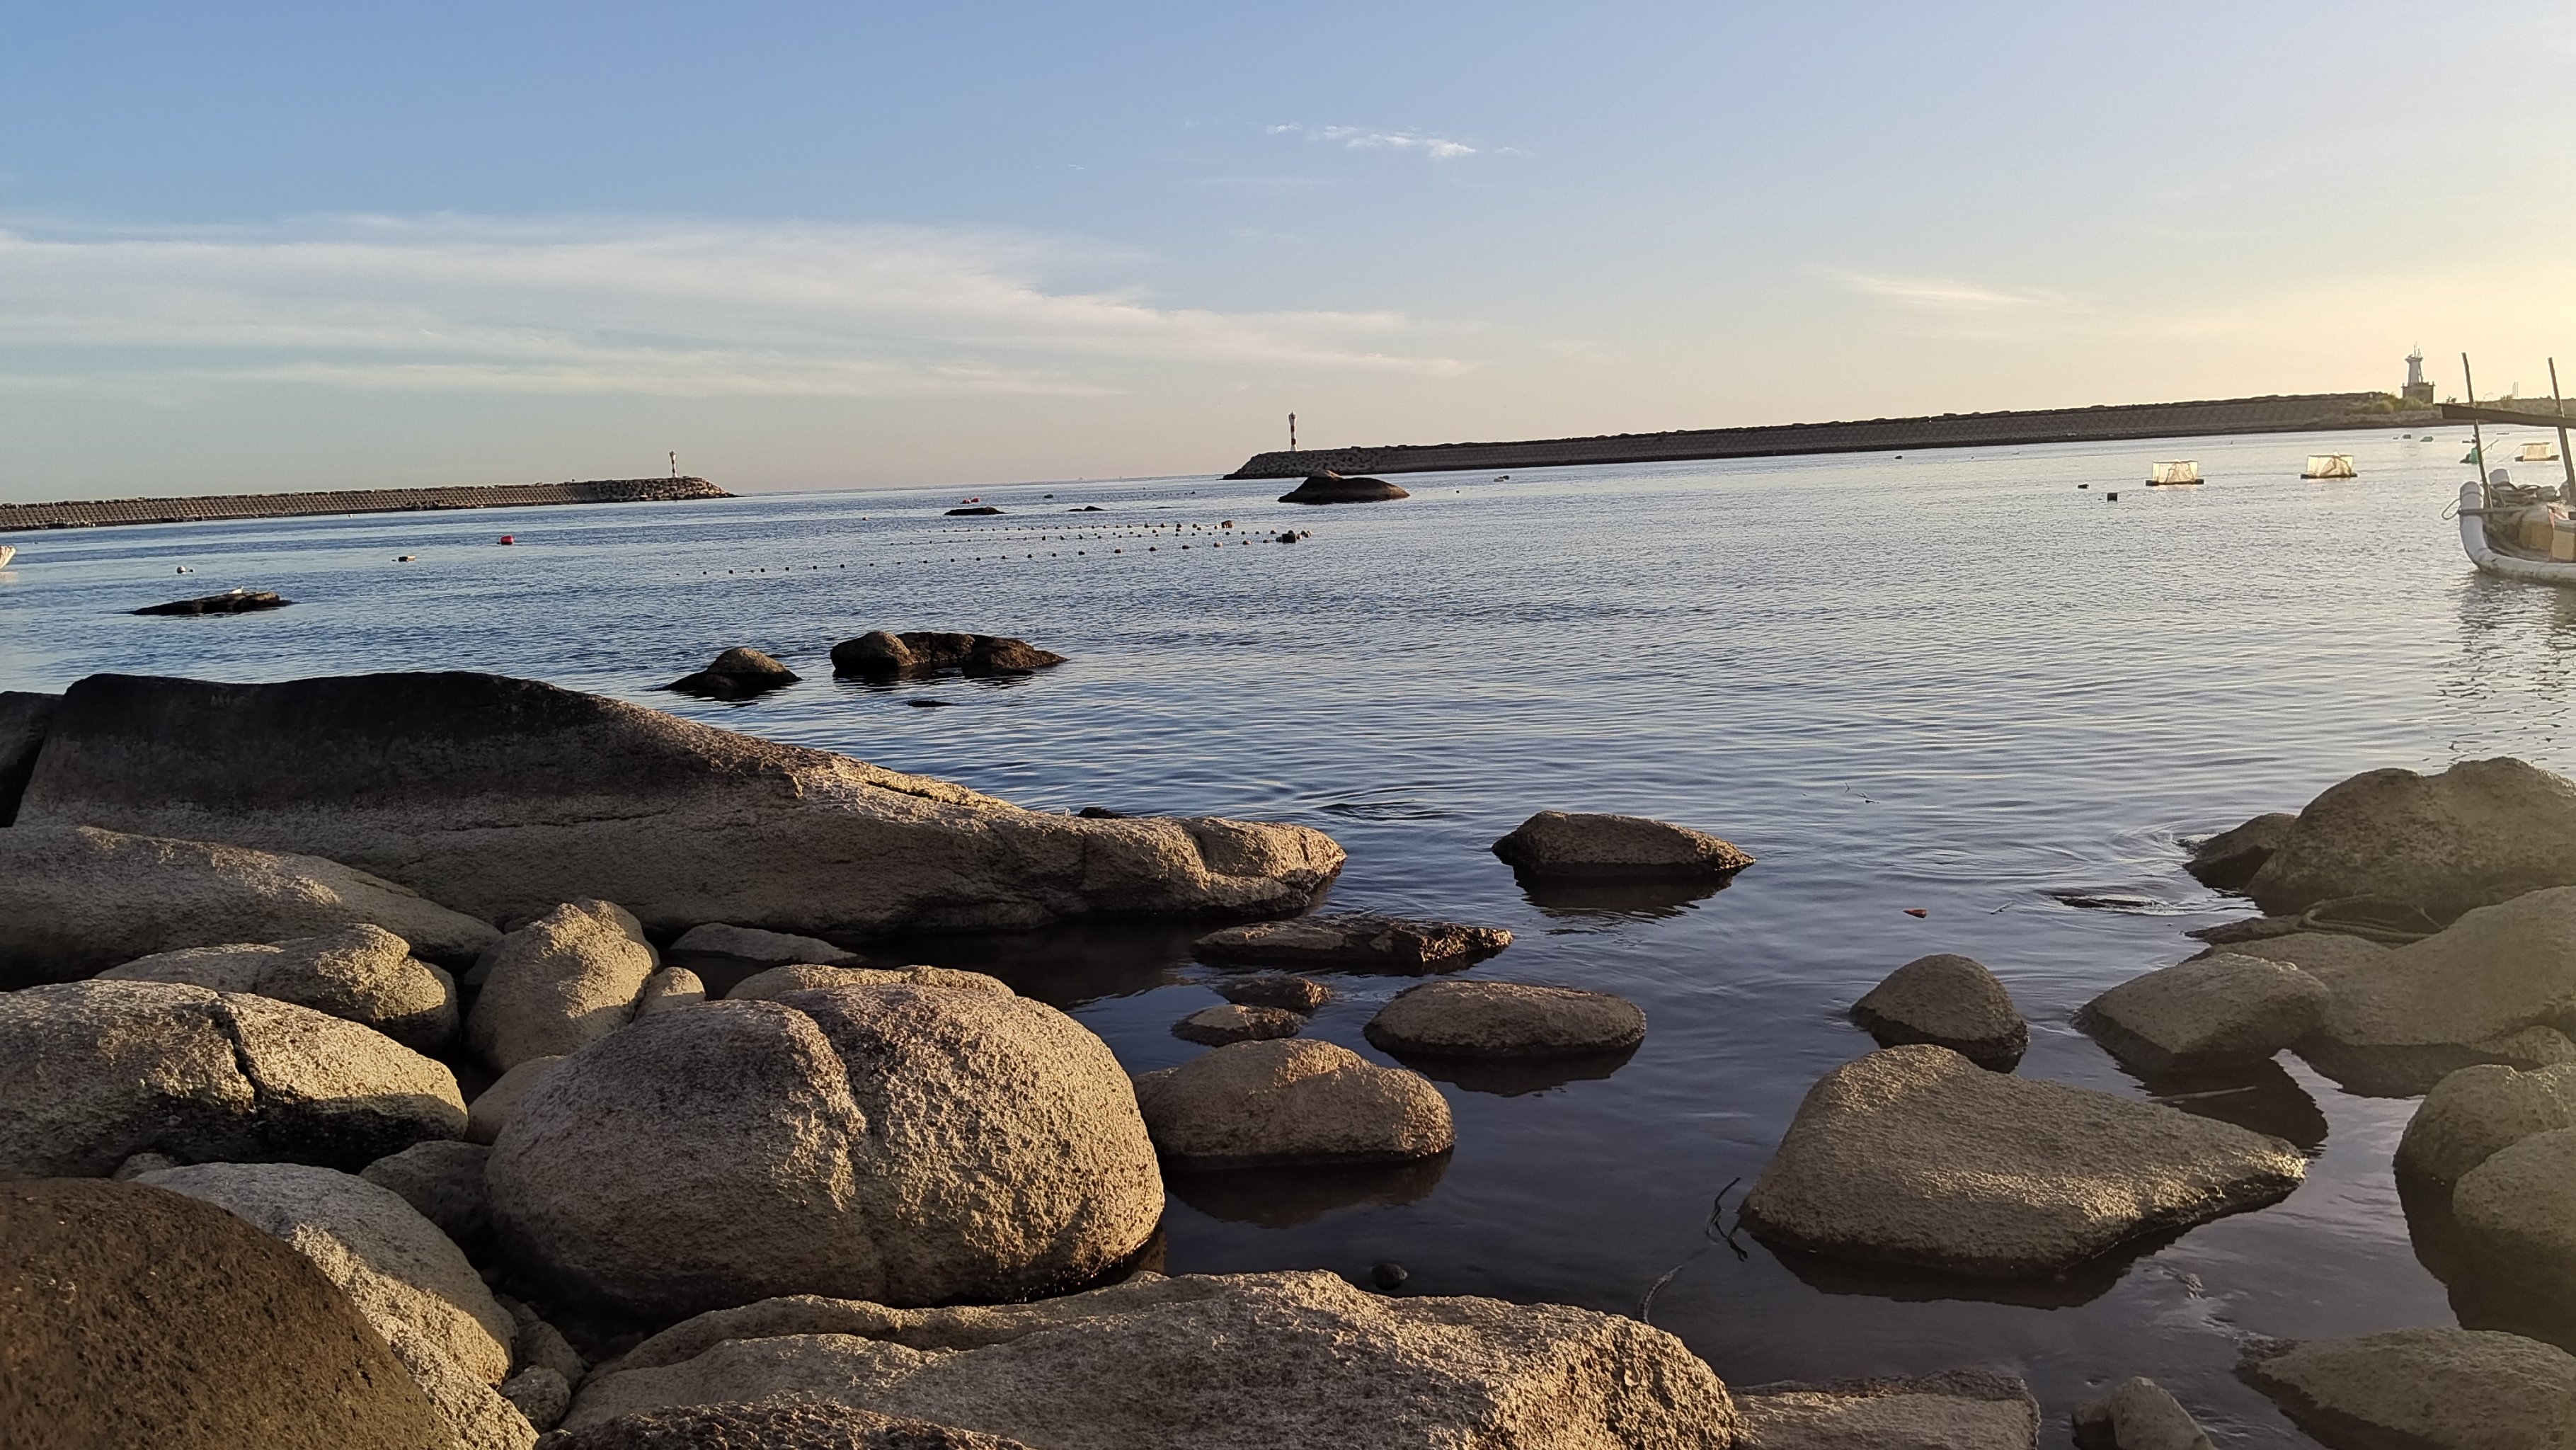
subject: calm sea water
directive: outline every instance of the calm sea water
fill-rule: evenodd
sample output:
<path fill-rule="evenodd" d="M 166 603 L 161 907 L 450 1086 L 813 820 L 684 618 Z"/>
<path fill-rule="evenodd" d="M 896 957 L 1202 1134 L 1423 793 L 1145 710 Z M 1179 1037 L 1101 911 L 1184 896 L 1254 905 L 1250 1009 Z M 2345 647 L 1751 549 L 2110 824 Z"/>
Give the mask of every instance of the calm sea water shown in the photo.
<path fill-rule="evenodd" d="M 2282 1205 L 2210 1224 L 2116 1270 L 2012 1292 L 1820 1270 L 1708 1232 L 1716 1199 L 1731 1213 L 1814 1079 L 1871 1046 L 1841 1014 L 1889 969 L 1929 951 L 1967 952 L 1998 971 L 2035 1024 L 2023 1074 L 2140 1095 L 2147 1091 L 2066 1022 L 2097 991 L 2194 949 L 2181 932 L 2243 911 L 2185 876 L 2179 839 L 2303 801 L 2353 771 L 2501 753 L 2576 766 L 2568 707 L 2576 597 L 2474 576 L 2441 515 L 2465 473 L 2452 434 L 2430 443 L 2377 435 L 2295 436 L 1422 477 L 1407 503 L 1316 510 L 1273 503 L 1278 483 L 1053 484 L 986 489 L 1002 518 L 945 519 L 955 493 L 849 493 L 695 503 L 33 534 L 0 585 L 0 688 L 55 689 L 102 669 L 252 681 L 365 670 L 469 668 L 532 676 L 965 783 L 1035 807 L 1229 814 L 1323 827 L 1351 852 L 1333 903 L 1507 925 L 1520 939 L 1476 975 L 1609 989 L 1640 1001 L 1653 1023 L 1642 1049 L 1605 1076 L 1447 1082 L 1461 1144 L 1444 1166 L 1325 1180 L 1177 1181 L 1167 1229 L 1174 1272 L 1406 1264 L 1410 1289 L 1649 1311 L 1737 1385 L 1991 1365 L 2029 1376 L 2063 1445 L 2070 1402 L 2101 1382 L 2151 1373 L 2241 1444 L 2305 1443 L 2232 1373 L 2239 1335 L 2324 1336 L 2454 1320 L 2449 1298 L 2413 1255 L 2388 1164 L 2412 1102 L 2351 1097 L 2296 1061 L 2178 1105 L 2266 1126 L 2317 1148 L 2310 1181 Z M 1187 1059 L 1169 1024 L 1212 1002 L 1178 929 L 912 943 L 901 956 L 992 967 L 1085 1020 L 1137 1071 Z M 1544 807 L 1648 813 L 1722 833 L 1761 858 L 1729 888 L 1694 900 L 1532 901 L 1486 847 Z M 880 626 L 1021 634 L 1074 660 L 1034 680 L 868 687 L 831 679 L 828 646 Z M 737 643 L 781 656 L 806 682 L 748 706 L 701 704 L 654 689 Z M 236 585 L 283 589 L 295 608 L 237 619 L 132 618 L 122 609 Z M 1348 975 L 1311 1032 L 1370 1054 L 1359 1028 L 1406 981 Z M 2204 489 L 2140 489 L 2152 458 L 2198 457 Z M 2354 452 L 2358 481 L 2302 483 L 2300 460 L 2316 449 Z M 1236 540 L 1293 526 L 1314 531 L 1296 546 Z"/>

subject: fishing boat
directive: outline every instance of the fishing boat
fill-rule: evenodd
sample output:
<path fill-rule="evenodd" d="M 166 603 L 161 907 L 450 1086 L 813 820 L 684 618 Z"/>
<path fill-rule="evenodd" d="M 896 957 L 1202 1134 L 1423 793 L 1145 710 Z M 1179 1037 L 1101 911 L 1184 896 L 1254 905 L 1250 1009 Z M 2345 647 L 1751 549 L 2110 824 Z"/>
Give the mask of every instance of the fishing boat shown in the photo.
<path fill-rule="evenodd" d="M 2307 479 L 2351 479 L 2357 477 L 2351 454 L 2308 455 L 2301 477 Z"/>
<path fill-rule="evenodd" d="M 2156 461 L 2152 466 L 2148 486 L 2171 486 L 2198 485 L 2203 482 L 2195 460 Z"/>
<path fill-rule="evenodd" d="M 2462 356 L 2467 403 L 2441 405 L 2445 419 L 2471 421 L 2473 428 L 2469 460 L 2478 462 L 2482 473 L 2461 487 L 2457 511 L 2462 547 L 2472 563 L 2483 572 L 2524 581 L 2576 588 L 2576 461 L 2567 458 L 2566 431 L 2576 420 L 2558 399 L 2554 360 L 2550 364 L 2554 409 L 2546 415 L 2519 406 L 2477 404 L 2466 355 Z M 2484 470 L 2483 422 L 2555 427 L 2565 483 L 2557 488 L 2513 484 L 2506 469 Z"/>
<path fill-rule="evenodd" d="M 2522 443 L 2515 461 L 2522 463 L 2534 463 L 2558 461 L 2559 456 L 2551 442 L 2543 441 Z"/>
<path fill-rule="evenodd" d="M 17 550 L 12 546 L 0 544 L 0 569 L 7 568 L 16 555 Z"/>

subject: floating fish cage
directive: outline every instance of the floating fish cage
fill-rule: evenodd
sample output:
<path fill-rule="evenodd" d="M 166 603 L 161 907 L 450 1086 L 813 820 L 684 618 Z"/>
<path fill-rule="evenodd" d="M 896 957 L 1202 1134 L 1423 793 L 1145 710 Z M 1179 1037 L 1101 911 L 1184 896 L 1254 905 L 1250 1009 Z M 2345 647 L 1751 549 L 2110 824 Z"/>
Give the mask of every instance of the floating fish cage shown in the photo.
<path fill-rule="evenodd" d="M 2195 460 L 2155 461 L 2147 482 L 2149 486 L 2197 485 L 2203 482 Z"/>
<path fill-rule="evenodd" d="M 2301 476 L 2306 479 L 2349 479 L 2357 477 L 2352 455 L 2334 454 L 2308 456 Z"/>

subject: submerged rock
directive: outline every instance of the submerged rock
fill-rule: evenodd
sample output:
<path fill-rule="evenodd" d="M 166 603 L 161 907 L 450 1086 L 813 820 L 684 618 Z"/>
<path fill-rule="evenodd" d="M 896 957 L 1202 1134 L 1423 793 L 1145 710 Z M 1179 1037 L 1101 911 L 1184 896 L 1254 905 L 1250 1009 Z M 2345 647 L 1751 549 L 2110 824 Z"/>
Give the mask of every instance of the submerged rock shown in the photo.
<path fill-rule="evenodd" d="M 1627 1318 L 1557 1305 L 1518 1305 L 1476 1298 L 1397 1298 L 1366 1292 L 1327 1272 L 1138 1279 L 1089 1293 L 1027 1304 L 913 1311 L 813 1300 L 736 1310 L 733 1324 L 680 1324 L 586 1382 L 565 1424 L 576 1431 L 637 1412 L 697 1404 L 820 1401 L 1048 1446 L 1116 1447 L 1120 1450 L 1276 1450 L 1293 1446 L 1455 1446 L 1491 1450 L 1589 1450 L 1612 1445 L 1674 1450 L 1723 1450 L 1738 1443 L 1738 1424 L 1724 1385 L 1676 1338 Z"/>
<path fill-rule="evenodd" d="M 1034 927 L 1102 914 L 1224 914 L 1243 918 L 1299 911 L 1342 867 L 1341 848 L 1313 829 L 1208 818 L 1095 821 L 1022 809 L 959 787 L 816 750 L 764 741 L 535 682 L 458 673 L 378 675 L 248 686 L 102 674 L 69 689 L 22 803 L 20 827 L 85 822 L 145 831 L 181 826 L 267 849 L 300 849 L 386 873 L 445 902 L 495 920 L 526 920 L 576 897 L 613 899 L 658 931 L 713 921 L 806 934 Z M 101 966 L 171 947 L 308 934 L 345 917 L 282 931 L 218 930 L 125 946 Z M 354 915 L 393 930 L 436 957 L 408 925 L 371 912 Z M 0 899 L 15 894 L 0 869 Z"/>
<path fill-rule="evenodd" d="M 2563 1445 L 2576 1414 L 2576 1357 L 2545 1343 L 2506 1333 L 2450 1328 L 2415 1328 L 2339 1340 L 2265 1345 L 2248 1354 L 2242 1376 L 2269 1396 L 2301 1427 L 2332 1445 L 2421 1447 L 2425 1450 L 2482 1450 Z"/>
<path fill-rule="evenodd" d="M 1118 1264 L 1146 1243 L 1162 1213 L 1163 1189 L 1127 1077 L 1101 1041 L 1055 1009 L 1007 993 L 911 985 L 799 992 L 778 1001 L 727 1001 L 645 1018 L 572 1054 L 507 1118 L 486 1168 L 487 1189 L 502 1242 L 524 1266 L 582 1295 L 641 1316 L 675 1316 L 781 1293 L 828 1293 L 900 1303 L 1020 1297 L 1069 1289 Z"/>
<path fill-rule="evenodd" d="M 273 591 L 254 591 L 235 588 L 220 594 L 175 601 L 131 610 L 134 615 L 192 616 L 214 614 L 235 614 L 276 609 L 293 603 Z"/>
<path fill-rule="evenodd" d="M 1416 1073 L 1381 1067 L 1335 1044 L 1300 1038 L 1234 1044 L 1171 1069 L 1143 1074 L 1134 1083 L 1135 1098 L 1156 1149 L 1180 1168 L 1209 1168 L 1400 1161 L 1448 1152 L 1456 1143 L 1451 1113 L 1440 1091 Z"/>
<path fill-rule="evenodd" d="M 500 935 L 490 924 L 423 899 L 408 888 L 328 860 L 182 839 L 167 839 L 26 819 L 0 832 L 0 918 L 10 925 L 0 936 L 0 989 L 45 982 L 78 980 L 146 956 L 221 942 L 282 942 L 367 923 L 389 930 L 422 956 L 442 962 L 468 961 Z"/>
<path fill-rule="evenodd" d="M 1201 1009 L 1173 1026 L 1173 1034 L 1185 1040 L 1215 1047 L 1240 1042 L 1294 1037 L 1304 1028 L 1307 1019 L 1302 1014 L 1279 1008 L 1229 1004 Z"/>
<path fill-rule="evenodd" d="M 1603 879 L 1653 877 L 1702 877 L 1727 875 L 1754 864 L 1755 858 L 1720 838 L 1684 827 L 1643 817 L 1602 814 L 1574 814 L 1547 809 L 1536 814 L 1493 844 L 1493 853 L 1524 876 L 1543 879 Z"/>
<path fill-rule="evenodd" d="M 797 682 L 801 677 L 770 655 L 744 646 L 724 650 L 706 668 L 671 682 L 664 688 L 676 692 L 718 699 L 748 698 Z"/>
<path fill-rule="evenodd" d="M 482 987 L 465 1025 L 469 1045 L 494 1068 L 503 1072 L 533 1058 L 564 1055 L 629 1023 L 658 960 L 634 916 L 612 903 L 587 899 L 563 904 L 498 940 L 476 964 Z"/>
<path fill-rule="evenodd" d="M 954 673 L 972 677 L 1023 675 L 1067 662 L 1065 657 L 1015 638 L 951 632 L 919 631 L 901 633 L 875 631 L 835 644 L 831 656 L 837 675 L 886 678 L 936 676 Z"/>
<path fill-rule="evenodd" d="M 80 982 L 0 994 L 0 1177 L 106 1175 L 134 1153 L 160 1152 L 184 1161 L 295 1159 L 356 1167 L 425 1139 L 459 1137 L 465 1129 L 464 1105 L 450 1069 L 362 1026 L 271 999 L 157 982 Z"/>
<path fill-rule="evenodd" d="M 2302 1181 L 2307 1160 L 2285 1141 L 2169 1108 L 2081 1088 L 1988 1072 L 1946 1048 L 1920 1045 L 1884 1049 L 1838 1069 L 1811 1088 L 1775 1156 L 1744 1203 L 1743 1218 L 1764 1240 L 1786 1248 L 1985 1277 L 2029 1277 L 2064 1271 L 2145 1234 L 2188 1226 L 2284 1197 Z"/>
<path fill-rule="evenodd" d="M 2217 1062 L 2265 1059 L 2303 1039 L 2323 1021 L 2331 993 L 2325 984 L 2294 964 L 2219 951 L 2132 979 L 2098 996 L 2079 1013 L 2077 1024 L 2098 1037 L 2115 1055 L 2153 1072 Z"/>
<path fill-rule="evenodd" d="M 1465 964 L 1502 951 L 1513 940 L 1509 930 L 1458 923 L 1410 920 L 1363 912 L 1325 914 L 1225 928 L 1198 939 L 1193 951 L 1203 961 L 1231 965 L 1332 966 L 1409 972 Z"/>
<path fill-rule="evenodd" d="M 221 1207 L 167 1190 L 90 1178 L 0 1182 L 0 1355 L 8 1380 L 0 1396 L 0 1445 L 147 1447 L 162 1450 L 452 1450 L 451 1431 L 350 1300 L 307 1259 Z"/>
<path fill-rule="evenodd" d="M 1637 1045 L 1647 1032 L 1646 1014 L 1633 1003 L 1616 995 L 1561 987 L 1478 981 L 1447 981 L 1422 984 L 1399 994 L 1374 1016 L 1364 1029 L 1368 1042 L 1389 1053 L 1472 1058 L 1558 1057 L 1616 1052 Z"/>
<path fill-rule="evenodd" d="M 2441 921 L 2545 887 L 2576 884 L 2576 783 L 2511 757 L 2461 762 L 2433 776 L 2396 768 L 2364 772 L 2331 787 L 2311 802 L 2244 888 L 2267 913 L 2298 912 L 2332 899 L 2369 895 L 2412 904 Z"/>
<path fill-rule="evenodd" d="M 2073 1416 L 2076 1441 L 2081 1450 L 2215 1450 L 2215 1446 L 2184 1407 L 2174 1397 L 2151 1379 L 2135 1377 L 2118 1384 L 2104 1398 L 2078 1403 Z"/>
<path fill-rule="evenodd" d="M 1851 1008 L 1852 1020 L 1884 1046 L 1926 1043 L 1947 1047 L 1990 1069 L 2010 1070 L 2028 1048 L 2028 1028 L 2005 986 L 1991 971 L 1971 958 L 1953 954 L 1936 954 L 1919 958 L 1897 969 Z"/>
<path fill-rule="evenodd" d="M 1279 502 L 1316 505 L 1396 500 L 1411 497 L 1407 490 L 1381 479 L 1369 477 L 1346 477 L 1334 472 L 1327 472 L 1307 477 L 1296 489 L 1279 497 Z"/>
<path fill-rule="evenodd" d="M 2246 885 L 2289 837 L 2299 821 L 2296 813 L 2276 812 L 2258 816 L 2198 844 L 2185 868 L 2204 884 L 2220 890 L 2234 890 Z"/>
<path fill-rule="evenodd" d="M 1924 1377 L 1813 1384 L 1783 1383 L 1736 1390 L 1734 1401 L 1748 1439 L 1740 1443 L 1763 1450 L 2007 1450 L 2032 1450 L 2040 1427 L 2040 1411 L 2026 1384 L 2018 1378 L 1982 1371 L 1953 1371 Z"/>
<path fill-rule="evenodd" d="M 2409 1122 L 2394 1158 L 2400 1178 L 2446 1190 L 2499 1150 L 2537 1134 L 2576 1126 L 2576 1063 L 2523 1072 L 2498 1064 L 2473 1065 L 2447 1075 L 2432 1089 Z"/>
<path fill-rule="evenodd" d="M 183 949 L 141 958 L 101 973 L 97 979 L 170 982 L 273 998 L 368 1026 L 419 1052 L 444 1049 L 455 1036 L 458 1022 L 456 985 L 448 973 L 414 958 L 406 941 L 381 927 L 363 924 L 273 944 L 234 944 Z"/>

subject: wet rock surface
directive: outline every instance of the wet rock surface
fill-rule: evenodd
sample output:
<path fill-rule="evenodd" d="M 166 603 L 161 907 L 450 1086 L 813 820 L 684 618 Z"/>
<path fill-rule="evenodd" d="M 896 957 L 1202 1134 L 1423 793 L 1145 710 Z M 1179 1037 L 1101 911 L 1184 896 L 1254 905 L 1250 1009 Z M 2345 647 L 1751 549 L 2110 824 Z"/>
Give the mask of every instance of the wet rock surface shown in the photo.
<path fill-rule="evenodd" d="M 1052 1008 L 1001 992 L 904 985 L 798 992 L 777 1001 L 725 1001 L 645 1018 L 570 1055 L 509 1115 L 486 1166 L 487 1190 L 501 1239 L 526 1271 L 629 1314 L 672 1316 L 780 1293 L 821 1292 L 895 1302 L 1014 1297 L 1074 1287 L 1136 1253 L 1161 1217 L 1161 1179 L 1126 1076 L 1099 1040 Z"/>
<path fill-rule="evenodd" d="M 2268 913 L 2301 912 L 2325 900 L 2366 895 L 2414 904 L 2440 921 L 2541 888 L 2576 883 L 2576 784 L 2515 758 L 2463 761 L 2435 775 L 2394 768 L 2364 772 L 2329 788 L 2309 804 L 2244 888 Z"/>
<path fill-rule="evenodd" d="M 2326 984 L 2294 964 L 2218 951 L 2135 978 L 2102 994 L 2082 1009 L 2076 1021 L 2116 1055 L 2151 1071 L 2267 1058 L 2310 1035 L 2324 1021 L 2331 993 Z"/>
<path fill-rule="evenodd" d="M 1605 1054 L 1633 1047 L 1646 1036 L 1645 1013 L 1624 997 L 1578 989 L 1498 982 L 1443 981 L 1422 984 L 1399 994 L 1375 1015 L 1363 1030 L 1370 1044 L 1390 1053 L 1459 1058 L 1545 1058 Z"/>
<path fill-rule="evenodd" d="M 1178 1168 L 1212 1168 L 1381 1162 L 1425 1157 L 1446 1152 L 1456 1143 L 1448 1104 L 1435 1087 L 1415 1073 L 1378 1066 L 1340 1046 L 1306 1038 L 1225 1046 L 1180 1066 L 1136 1078 L 1133 1091 L 1155 1148 Z"/>
<path fill-rule="evenodd" d="M 1334 1275 L 1312 1272 L 1138 1280 L 1086 1294 L 1023 1305 L 902 1312 L 865 1304 L 753 1305 L 729 1325 L 678 1327 L 586 1383 L 566 1423 L 576 1430 L 627 1414 L 681 1404 L 807 1399 L 1077 1450 L 1264 1450 L 1307 1445 L 1458 1445 L 1490 1450 L 1588 1450 L 1609 1444 L 1717 1450 L 1736 1444 L 1737 1421 L 1723 1384 L 1676 1339 L 1631 1320 L 1579 1309 L 1465 1298 L 1391 1298 L 1363 1291 Z"/>
<path fill-rule="evenodd" d="M 2298 821 L 2297 813 L 2277 812 L 2257 816 L 2198 845 L 2185 865 L 2188 872 L 2204 884 L 2220 890 L 2237 890 L 2250 881 L 2294 831 Z"/>
<path fill-rule="evenodd" d="M 2474 1450 L 2562 1445 L 2576 1416 L 2576 1356 L 2541 1342 L 2502 1332 L 2422 1327 L 2338 1340 L 2263 1345 L 2250 1352 L 2241 1371 L 2248 1381 L 2274 1399 L 2299 1426 L 2330 1446 L 2404 1446 L 2443 1450 Z"/>
<path fill-rule="evenodd" d="M 282 942 L 367 923 L 392 931 L 422 956 L 446 963 L 468 961 L 500 935 L 489 923 L 445 908 L 387 880 L 320 858 L 24 820 L 0 833 L 0 917 L 12 925 L 0 938 L 0 988 L 80 979 L 150 955 L 226 942 Z"/>
<path fill-rule="evenodd" d="M 220 594 L 190 598 L 134 609 L 131 614 L 147 616 L 193 616 L 249 613 L 276 609 L 294 603 L 275 592 L 234 589 Z"/>
<path fill-rule="evenodd" d="M 291 1158 L 356 1168 L 425 1139 L 456 1138 L 465 1132 L 464 1105 L 450 1069 L 362 1026 L 267 998 L 157 982 L 82 982 L 0 993 L 0 1178 L 107 1174 L 133 1154 L 157 1151 L 186 1162 Z"/>
<path fill-rule="evenodd" d="M 1344 912 L 1225 928 L 1200 938 L 1192 950 L 1201 960 L 1222 965 L 1324 967 L 1405 972 L 1462 966 L 1505 949 L 1513 938 L 1506 929 L 1458 923 L 1412 920 L 1362 912 Z"/>
<path fill-rule="evenodd" d="M 801 678 L 777 659 L 756 649 L 737 647 L 725 650 L 701 670 L 673 681 L 664 688 L 675 692 L 716 699 L 746 699 L 795 683 Z"/>
<path fill-rule="evenodd" d="M 1937 953 L 1904 964 L 1852 1006 L 1851 1019 L 1884 1046 L 1926 1043 L 1949 1048 L 1986 1067 L 2007 1070 L 2016 1064 L 2028 1047 L 2028 1028 L 2005 986 L 1990 970 L 1969 957 Z"/>
<path fill-rule="evenodd" d="M 2185 1407 L 2152 1379 L 2132 1378 L 2114 1387 L 2107 1396 L 2078 1403 L 2072 1417 L 2078 1450 L 2216 1450 L 2214 1445 Z"/>
<path fill-rule="evenodd" d="M 446 972 L 414 958 L 406 941 L 381 927 L 363 924 L 273 944 L 227 944 L 160 953 L 102 971 L 97 979 L 170 982 L 274 998 L 372 1028 L 419 1052 L 439 1052 L 455 1037 L 458 1021 L 456 982 Z"/>
<path fill-rule="evenodd" d="M 1606 814 L 1579 814 L 1548 810 L 1537 813 L 1493 844 L 1493 853 L 1526 877 L 1559 880 L 1724 876 L 1754 864 L 1754 858 L 1728 842 L 1703 832 L 1649 818 Z"/>
<path fill-rule="evenodd" d="M 1203 1009 L 1174 1024 L 1173 1035 L 1201 1045 L 1219 1046 L 1240 1042 L 1294 1037 L 1305 1027 L 1306 1015 L 1280 1008 L 1228 1004 Z"/>
<path fill-rule="evenodd" d="M 0 1442 L 15 1446 L 147 1446 L 160 1450 L 449 1450 L 451 1430 L 347 1297 L 306 1258 L 221 1207 L 162 1189 L 85 1178 L 0 1181 L 0 1359 L 8 1378 L 0 1394 Z"/>
<path fill-rule="evenodd" d="M 581 896 L 613 900 L 664 932 L 712 921 L 804 934 L 1036 927 L 1098 914 L 1219 914 L 1238 918 L 1299 911 L 1342 867 L 1341 848 L 1313 829 L 1207 817 L 1091 821 L 1019 808 L 963 788 L 816 750 L 755 739 L 594 696 L 490 675 L 424 672 L 236 686 L 133 676 L 91 676 L 67 690 L 21 805 L 20 825 L 81 822 L 313 853 L 387 875 L 450 906 L 498 921 L 523 921 Z M 125 941 L 102 966 L 207 939 L 202 923 L 186 940 Z M 325 919 L 284 931 L 220 929 L 218 940 L 275 940 L 345 923 Z M 427 955 L 439 957 L 408 924 L 365 912 Z M 722 840 L 721 869 L 711 869 L 712 840 Z"/>
<path fill-rule="evenodd" d="M 2159 1105 L 1986 1071 L 1946 1048 L 1924 1045 L 1883 1049 L 1833 1072 L 1811 1089 L 1774 1158 L 1745 1201 L 1743 1220 L 1768 1243 L 1820 1254 L 1983 1277 L 2029 1277 L 2066 1271 L 2136 1238 L 2276 1201 L 2302 1182 L 2307 1161 L 2288 1142 Z"/>
<path fill-rule="evenodd" d="M 950 632 L 919 631 L 900 633 L 875 631 L 835 644 L 831 656 L 836 674 L 878 678 L 916 678 L 955 674 L 974 677 L 1025 675 L 1066 662 L 1066 658 L 1017 638 Z"/>
<path fill-rule="evenodd" d="M 2026 1385 L 2017 1378 L 1983 1371 L 1955 1371 L 1917 1378 L 1868 1380 L 1815 1384 L 1784 1383 L 1747 1387 L 1735 1391 L 1736 1408 L 1753 1450 L 2032 1450 L 2040 1428 L 2039 1408 Z"/>

